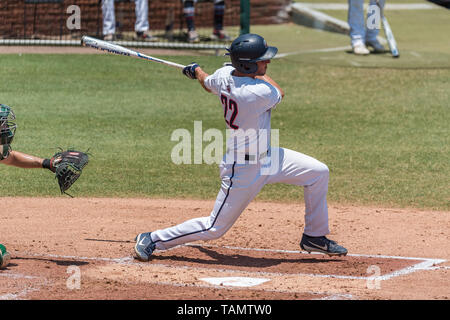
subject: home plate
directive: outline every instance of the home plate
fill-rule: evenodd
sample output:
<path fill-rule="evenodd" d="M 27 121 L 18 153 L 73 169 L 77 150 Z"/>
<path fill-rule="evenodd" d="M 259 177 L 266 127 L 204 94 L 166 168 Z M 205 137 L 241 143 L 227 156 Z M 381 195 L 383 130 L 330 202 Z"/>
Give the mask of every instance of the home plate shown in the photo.
<path fill-rule="evenodd" d="M 200 280 L 207 282 L 214 285 L 226 286 L 245 287 L 250 287 L 258 285 L 268 281 L 270 281 L 270 279 L 259 278 L 241 277 L 215 277 L 211 278 L 200 278 Z"/>

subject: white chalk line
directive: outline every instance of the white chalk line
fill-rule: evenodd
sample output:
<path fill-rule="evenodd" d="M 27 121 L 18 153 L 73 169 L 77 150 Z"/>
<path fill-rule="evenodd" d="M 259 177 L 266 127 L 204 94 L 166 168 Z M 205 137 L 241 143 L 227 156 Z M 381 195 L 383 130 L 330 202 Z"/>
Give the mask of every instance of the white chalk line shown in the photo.
<path fill-rule="evenodd" d="M 6 277 L 16 279 L 39 279 L 40 277 L 33 276 L 20 274 L 8 273 L 0 273 L 0 277 Z"/>
<path fill-rule="evenodd" d="M 152 284 L 169 286 L 180 287 L 194 287 L 212 289 L 218 289 L 234 291 L 258 291 L 271 293 L 294 294 L 296 293 L 299 294 L 321 295 L 325 297 L 317 298 L 317 300 L 335 300 L 354 299 L 354 296 L 350 294 L 343 294 L 331 292 L 307 291 L 301 291 L 277 289 L 259 288 L 254 286 L 250 287 L 223 286 L 203 283 L 180 283 L 165 281 L 151 281 Z M 190 269 L 198 271 L 201 270 L 212 270 L 207 268 L 185 267 L 184 266 L 178 267 L 170 266 L 162 264 L 150 264 L 153 266 L 161 266 L 171 268 L 186 269 Z M 144 263 L 132 262 L 127 264 L 141 265 Z M 237 272 L 237 270 L 221 270 L 224 272 Z M 249 273 L 247 272 L 240 272 L 243 273 Z M 220 270 L 214 269 L 216 271 Z"/>
<path fill-rule="evenodd" d="M 200 244 L 190 243 L 183 246 L 197 247 L 195 246 L 204 247 L 223 248 L 236 250 L 249 251 L 253 251 L 272 252 L 281 253 L 306 254 L 306 251 L 293 250 L 273 249 L 253 248 L 249 248 L 233 246 L 223 246 L 208 244 Z M 446 260 L 431 258 L 411 257 L 397 256 L 381 255 L 359 254 L 347 254 L 347 256 L 376 258 L 389 259 L 417 260 L 443 260 L 440 262 L 445 262 Z M 320 253 L 314 252 L 310 254 L 319 255 L 323 255 Z"/>
<path fill-rule="evenodd" d="M 43 277 L 34 276 L 21 274 L 7 273 L 0 273 L 1 278 L 2 277 L 6 277 L 14 279 L 22 279 L 33 280 L 37 279 L 38 280 L 42 280 L 42 283 L 38 283 L 37 285 L 33 286 L 27 286 L 22 290 L 18 293 L 9 293 L 2 295 L 0 295 L 0 300 L 18 300 L 22 298 L 22 297 L 26 297 L 29 293 L 34 292 L 40 291 L 42 287 L 47 286 L 49 282 L 47 278 Z"/>
<path fill-rule="evenodd" d="M 226 269 L 215 269 L 199 267 L 181 266 L 175 266 L 166 264 L 138 262 L 132 257 L 115 258 L 93 257 L 84 257 L 65 255 L 61 255 L 49 254 L 45 255 L 39 254 L 27 254 L 27 256 L 43 258 L 71 259 L 76 260 L 83 260 L 115 263 L 129 265 L 145 265 L 158 267 L 162 267 L 168 269 L 176 269 L 200 271 L 210 271 L 234 273 L 249 275 L 265 275 L 269 276 L 304 275 L 302 274 L 296 274 L 276 273 L 259 271 L 255 272 L 242 270 Z M 333 300 L 353 299 L 352 294 L 344 294 L 324 292 L 319 292 L 307 291 L 301 292 L 295 291 L 260 288 L 244 288 L 193 283 L 179 283 L 159 281 L 152 281 L 153 284 L 162 285 L 186 287 L 186 286 L 193 287 L 211 288 L 233 290 L 247 290 L 268 292 L 289 294 L 300 293 L 315 295 L 321 295 L 326 296 L 318 299 Z M 29 293 L 34 291 L 38 291 L 45 285 L 42 285 L 38 288 L 31 288 L 25 289 L 18 294 L 8 294 L 0 297 L 0 300 L 6 300 L 17 299 L 18 297 L 25 296 Z M 35 278 L 39 277 L 27 276 L 22 277 Z M 200 245 L 183 245 L 186 246 L 202 246 Z M 303 274 L 307 276 L 310 274 Z M 265 251 L 265 249 L 260 249 Z"/>
<path fill-rule="evenodd" d="M 282 58 L 287 56 L 303 54 L 315 53 L 328 52 L 332 52 L 341 51 L 350 50 L 353 48 L 350 46 L 343 46 L 341 47 L 336 47 L 319 49 L 305 50 L 292 52 L 284 53 L 280 53 L 276 55 L 273 59 Z"/>
<path fill-rule="evenodd" d="M 421 270 L 434 270 L 429 268 L 431 268 L 440 263 L 446 262 L 446 260 L 442 259 L 419 258 L 415 257 L 389 256 L 385 255 L 350 254 L 347 256 L 360 257 L 373 258 L 388 259 L 411 260 L 420 260 L 424 261 L 413 265 L 393 272 L 385 275 L 376 277 L 370 276 L 366 277 L 356 276 L 330 275 L 313 274 L 309 274 L 299 273 L 294 275 L 308 276 L 323 278 L 352 279 L 358 280 L 388 280 L 394 277 L 404 275 L 415 272 Z M 227 246 L 223 246 L 221 247 L 234 250 L 261 251 L 270 252 L 302 254 L 307 254 L 303 251 L 281 250 L 250 248 L 233 247 Z M 208 245 L 188 244 L 188 246 L 194 246 L 213 247 L 220 248 L 220 246 Z M 310 253 L 312 254 L 323 255 L 320 253 Z"/>
<path fill-rule="evenodd" d="M 383 10 L 426 10 L 439 9 L 440 7 L 436 5 L 420 3 L 401 4 L 393 3 L 395 4 L 386 3 Z M 304 6 L 312 9 L 321 10 L 348 10 L 348 4 L 340 3 L 311 3 L 299 3 Z M 367 10 L 368 4 L 364 4 L 365 11 Z"/>
<path fill-rule="evenodd" d="M 317 49 L 298 51 L 293 52 L 281 53 L 277 54 L 273 59 L 279 59 L 290 56 L 297 55 L 313 53 L 323 53 L 332 52 L 347 51 L 352 50 L 352 46 L 344 46 L 340 47 L 333 47 L 329 48 Z M 323 60 L 342 60 L 346 58 L 342 57 L 321 57 L 318 59 Z M 422 55 L 414 51 L 403 51 L 408 53 L 416 58 L 421 59 Z M 348 63 L 358 67 L 363 65 L 361 63 L 352 60 L 348 60 L 347 59 Z M 379 38 L 380 42 L 385 42 L 383 38 Z"/>
<path fill-rule="evenodd" d="M 354 299 L 353 295 L 349 294 L 332 294 L 330 295 L 322 298 L 316 299 L 311 299 L 314 300 L 350 300 Z"/>
<path fill-rule="evenodd" d="M 250 274 L 254 275 L 279 276 L 293 275 L 302 276 L 306 276 L 322 278 L 351 279 L 358 280 L 371 280 L 375 279 L 380 280 L 388 280 L 395 277 L 412 273 L 421 270 L 434 270 L 433 267 L 447 261 L 443 259 L 439 259 L 412 257 L 393 256 L 381 255 L 355 254 L 349 254 L 347 256 L 385 259 L 416 260 L 421 260 L 421 262 L 393 272 L 388 274 L 376 277 L 370 276 L 352 276 L 329 274 L 292 273 L 275 273 L 260 271 L 253 271 L 251 272 L 242 270 L 222 269 L 216 269 L 196 267 L 180 266 L 176 266 L 164 264 L 151 264 L 154 265 L 169 268 L 180 268 L 205 271 L 206 270 L 216 270 L 220 272 L 232 272 Z M 142 264 L 142 262 L 136 262 L 132 257 L 114 258 L 92 257 L 64 256 L 51 254 L 47 255 L 32 254 L 32 256 L 39 257 L 47 257 L 63 259 L 89 260 L 110 262 L 122 264 Z M 206 244 L 186 244 L 181 246 L 198 247 L 227 248 L 225 249 L 248 251 L 273 252 L 283 253 L 306 254 L 304 251 L 268 249 L 236 247 L 232 246 L 221 246 Z M 311 253 L 314 254 L 323 255 L 319 253 Z"/>
<path fill-rule="evenodd" d="M 22 298 L 22 297 L 26 297 L 29 293 L 40 291 L 43 286 L 45 286 L 45 284 L 42 284 L 37 287 L 27 287 L 18 293 L 16 294 L 9 293 L 4 295 L 0 296 L 0 300 L 18 300 Z"/>
<path fill-rule="evenodd" d="M 129 256 L 120 258 L 91 257 L 50 254 L 28 254 L 28 256 L 47 258 L 82 260 L 106 262 L 129 265 L 147 265 L 171 269 L 175 269 L 199 271 L 209 271 L 233 273 L 254 276 L 278 277 L 283 276 L 300 276 L 320 278 L 327 278 L 357 280 L 388 280 L 399 276 L 408 274 L 422 270 L 430 270 L 449 269 L 449 267 L 443 266 L 435 266 L 447 261 L 443 259 L 436 259 L 411 257 L 380 255 L 356 254 L 348 254 L 348 256 L 387 259 L 416 260 L 421 260 L 422 262 L 393 272 L 388 274 L 376 277 L 351 276 L 327 274 L 327 275 L 306 273 L 280 273 L 257 271 L 250 271 L 231 269 L 216 269 L 201 267 L 181 266 L 177 266 L 165 264 L 140 262 Z M 187 286 L 234 290 L 246 290 L 271 292 L 291 294 L 296 293 L 303 293 L 315 295 L 326 295 L 317 299 L 330 300 L 353 299 L 354 297 L 350 294 L 343 294 L 323 292 L 303 292 L 262 288 L 237 288 L 194 283 L 185 283 L 179 284 L 171 282 L 151 282 L 157 284 L 175 286 Z M 191 247 L 199 247 L 222 248 L 237 250 L 263 252 L 292 253 L 295 254 L 307 254 L 304 251 L 251 248 L 228 246 L 223 246 L 204 244 L 186 244 L 175 248 L 184 246 Z M 47 284 L 47 279 L 43 278 L 45 283 L 40 285 L 36 288 L 26 288 L 17 294 L 8 294 L 0 296 L 0 300 L 19 299 L 27 295 L 32 292 L 38 291 Z M 39 277 L 7 273 L 1 273 L 0 276 L 18 278 L 34 279 Z M 323 255 L 319 253 L 310 253 L 317 255 Z"/>

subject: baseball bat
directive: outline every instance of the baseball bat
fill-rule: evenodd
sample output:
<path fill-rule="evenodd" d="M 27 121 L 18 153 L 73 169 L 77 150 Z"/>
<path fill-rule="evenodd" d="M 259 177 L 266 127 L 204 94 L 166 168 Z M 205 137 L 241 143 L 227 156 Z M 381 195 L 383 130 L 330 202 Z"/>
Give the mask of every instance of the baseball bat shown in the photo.
<path fill-rule="evenodd" d="M 397 45 L 391 28 L 386 17 L 384 15 L 383 9 L 380 5 L 378 1 L 376 1 L 377 4 L 380 9 L 381 20 L 386 36 L 389 48 L 394 58 L 398 58 L 399 57 L 399 53 Z"/>
<path fill-rule="evenodd" d="M 82 46 L 89 47 L 99 50 L 114 54 L 122 55 L 159 63 L 174 67 L 181 69 L 185 67 L 184 65 L 161 59 L 150 56 L 144 54 L 124 47 L 119 45 L 87 36 L 83 36 L 81 40 Z"/>

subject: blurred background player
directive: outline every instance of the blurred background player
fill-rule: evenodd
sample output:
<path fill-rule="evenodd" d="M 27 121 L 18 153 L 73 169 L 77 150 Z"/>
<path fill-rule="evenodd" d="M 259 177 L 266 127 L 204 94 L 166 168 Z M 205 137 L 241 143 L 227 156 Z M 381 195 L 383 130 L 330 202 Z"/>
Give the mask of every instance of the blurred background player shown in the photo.
<path fill-rule="evenodd" d="M 230 38 L 223 29 L 223 23 L 225 8 L 225 0 L 214 0 L 214 13 L 213 32 L 210 37 L 213 40 L 217 40 L 226 41 L 230 40 Z M 195 5 L 198 0 L 183 0 L 183 9 L 184 17 L 186 21 L 188 32 L 188 42 L 193 43 L 198 43 L 200 40 L 197 32 L 195 26 Z"/>
<path fill-rule="evenodd" d="M 379 28 L 368 28 L 366 21 L 372 21 L 372 16 L 376 12 L 369 10 L 367 14 L 367 20 L 365 19 L 364 8 L 364 0 L 348 0 L 348 23 L 350 27 L 350 36 L 353 53 L 359 55 L 366 55 L 370 54 L 368 47 L 372 47 L 375 53 L 385 52 L 385 48 L 383 46 L 377 39 L 379 32 Z M 379 5 L 383 8 L 386 0 L 379 0 Z M 377 5 L 376 0 L 370 0 L 369 4 L 375 6 Z"/>
<path fill-rule="evenodd" d="M 135 31 L 136 33 L 135 40 L 140 40 L 153 42 L 158 40 L 153 36 L 149 30 L 148 11 L 148 0 L 133 0 L 135 3 L 135 13 L 136 17 L 135 26 Z M 102 0 L 103 30 L 104 40 L 111 41 L 115 39 L 115 29 L 116 25 L 115 14 L 114 0 Z"/>

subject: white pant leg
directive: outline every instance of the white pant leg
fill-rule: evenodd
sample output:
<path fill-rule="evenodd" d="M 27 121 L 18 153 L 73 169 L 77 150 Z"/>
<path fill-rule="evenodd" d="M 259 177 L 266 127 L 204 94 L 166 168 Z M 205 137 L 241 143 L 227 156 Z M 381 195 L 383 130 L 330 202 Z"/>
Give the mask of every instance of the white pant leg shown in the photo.
<path fill-rule="evenodd" d="M 370 42 L 376 40 L 380 30 L 379 28 L 377 28 L 371 29 L 367 28 L 366 35 L 366 41 Z M 383 9 L 384 8 L 385 0 L 379 0 L 380 5 Z M 370 5 L 376 5 L 376 0 L 370 0 Z M 369 18 L 371 15 L 370 16 L 368 12 L 367 16 L 367 20 L 369 20 Z M 381 28 L 381 18 L 380 20 L 380 28 Z M 372 14 L 374 14 L 373 12 Z"/>
<path fill-rule="evenodd" d="M 354 45 L 359 42 L 365 42 L 366 36 L 365 18 L 364 7 L 364 0 L 348 0 L 348 23 L 350 27 L 350 32 L 351 44 Z"/>
<path fill-rule="evenodd" d="M 192 219 L 175 226 L 152 232 L 152 239 L 156 245 L 156 249 L 163 250 L 185 243 L 202 240 L 211 240 L 219 238 L 226 233 L 235 222 L 243 211 L 263 187 L 266 177 L 259 175 L 259 164 L 250 165 L 242 164 L 227 164 L 221 163 L 221 175 L 222 179 L 221 188 L 219 192 L 213 209 L 209 217 L 205 217 Z"/>
<path fill-rule="evenodd" d="M 115 32 L 115 26 L 116 24 L 115 19 L 115 15 L 114 0 L 102 0 L 102 4 L 103 26 L 103 35 L 112 34 L 116 33 Z"/>
<path fill-rule="evenodd" d="M 149 30 L 148 11 L 148 0 L 135 0 L 135 15 L 136 13 L 135 30 L 137 32 L 143 32 Z"/>
<path fill-rule="evenodd" d="M 275 158 L 274 151 L 279 150 L 278 156 L 279 158 L 278 172 L 268 176 L 267 183 L 284 183 L 296 185 L 304 187 L 305 211 L 305 224 L 304 233 L 310 236 L 323 236 L 329 233 L 327 197 L 329 176 L 329 170 L 327 166 L 321 162 L 311 157 L 301 153 L 284 148 L 275 149 L 273 148 L 271 152 L 271 157 Z"/>

